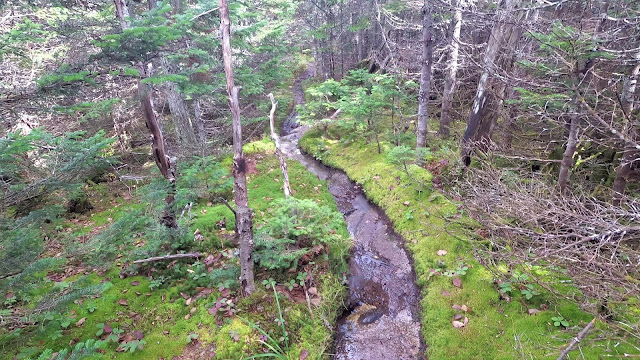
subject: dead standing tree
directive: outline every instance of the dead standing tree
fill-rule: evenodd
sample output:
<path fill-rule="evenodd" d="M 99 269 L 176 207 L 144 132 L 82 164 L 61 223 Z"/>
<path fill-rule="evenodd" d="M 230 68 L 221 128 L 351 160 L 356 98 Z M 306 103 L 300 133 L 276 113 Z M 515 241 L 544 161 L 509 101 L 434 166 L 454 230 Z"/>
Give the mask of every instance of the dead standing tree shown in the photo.
<path fill-rule="evenodd" d="M 157 166 L 163 176 L 171 184 L 166 199 L 166 207 L 161 219 L 161 223 L 171 228 L 177 228 L 177 222 L 174 203 L 176 191 L 176 158 L 168 155 L 166 149 L 162 129 L 153 109 L 153 104 L 150 86 L 142 83 L 142 79 L 149 76 L 148 65 L 142 61 L 138 66 L 140 77 L 137 84 L 139 98 L 145 118 L 145 123 L 150 133 L 152 144 L 152 150 L 154 159 Z M 128 19 L 129 13 L 125 0 L 114 0 L 116 11 L 116 16 L 120 22 L 123 32 L 130 28 L 130 23 Z"/>
<path fill-rule="evenodd" d="M 236 226 L 239 237 L 241 274 L 241 283 L 243 295 L 249 295 L 255 291 L 253 261 L 252 255 L 254 244 L 253 233 L 252 212 L 248 205 L 248 193 L 246 175 L 246 165 L 243 153 L 242 129 L 238 96 L 239 88 L 235 86 L 232 64 L 232 55 L 230 41 L 230 21 L 227 0 L 219 0 L 221 28 L 223 61 L 226 76 L 227 90 L 232 118 L 233 136 L 233 154 L 234 198 L 236 205 Z"/>
<path fill-rule="evenodd" d="M 270 119 L 270 128 L 271 138 L 274 142 L 275 146 L 275 151 L 278 158 L 283 175 L 283 188 L 285 199 L 289 197 L 291 193 L 288 171 L 286 161 L 280 147 L 280 139 L 278 135 L 275 130 L 275 114 L 277 103 L 272 93 L 268 93 L 272 106 L 269 117 Z"/>

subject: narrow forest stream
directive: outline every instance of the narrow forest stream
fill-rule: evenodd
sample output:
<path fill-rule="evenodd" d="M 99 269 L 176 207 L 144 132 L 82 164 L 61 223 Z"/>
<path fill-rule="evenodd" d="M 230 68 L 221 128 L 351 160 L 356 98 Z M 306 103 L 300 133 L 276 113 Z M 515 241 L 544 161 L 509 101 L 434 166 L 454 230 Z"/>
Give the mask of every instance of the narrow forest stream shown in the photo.
<path fill-rule="evenodd" d="M 349 290 L 345 313 L 339 320 L 335 336 L 335 360 L 408 360 L 424 358 L 424 347 L 420 332 L 420 292 L 415 283 L 415 275 L 411 260 L 403 246 L 404 240 L 395 232 L 388 218 L 382 210 L 369 202 L 360 187 L 350 180 L 343 171 L 327 167 L 312 157 L 301 152 L 297 143 L 308 128 L 296 125 L 295 105 L 304 104 L 301 82 L 312 74 L 310 69 L 294 82 L 294 109 L 283 125 L 282 150 L 287 157 L 298 161 L 319 178 L 328 181 L 329 189 L 345 219 L 349 231 L 354 241 L 354 248 L 349 261 L 350 273 L 348 278 Z"/>

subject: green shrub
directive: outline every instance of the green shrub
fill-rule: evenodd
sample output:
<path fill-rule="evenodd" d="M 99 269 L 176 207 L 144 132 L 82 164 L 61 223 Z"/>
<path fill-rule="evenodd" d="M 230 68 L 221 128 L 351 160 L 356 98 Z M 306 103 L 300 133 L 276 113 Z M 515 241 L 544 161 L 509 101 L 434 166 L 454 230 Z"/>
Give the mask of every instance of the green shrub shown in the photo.
<path fill-rule="evenodd" d="M 262 267 L 270 269 L 286 269 L 292 267 L 296 267 L 301 257 L 309 252 L 311 247 L 334 243 L 344 240 L 336 231 L 341 226 L 342 216 L 326 206 L 320 206 L 313 201 L 308 199 L 300 200 L 293 198 L 279 200 L 274 202 L 276 209 L 271 217 L 265 220 L 264 224 L 258 229 L 256 236 L 256 245 L 254 257 L 257 263 Z"/>

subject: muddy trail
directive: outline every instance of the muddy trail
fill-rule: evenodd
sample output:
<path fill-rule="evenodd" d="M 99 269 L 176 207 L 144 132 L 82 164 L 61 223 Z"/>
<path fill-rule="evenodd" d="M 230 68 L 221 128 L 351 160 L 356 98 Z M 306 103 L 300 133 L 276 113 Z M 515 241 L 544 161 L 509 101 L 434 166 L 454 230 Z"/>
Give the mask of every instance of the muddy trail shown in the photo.
<path fill-rule="evenodd" d="M 420 328 L 420 292 L 415 283 L 415 275 L 411 260 L 403 246 L 404 240 L 395 232 L 388 218 L 382 210 L 368 201 L 360 187 L 350 180 L 343 171 L 327 167 L 312 157 L 301 152 L 298 146 L 298 141 L 308 128 L 291 124 L 287 127 L 283 127 L 282 150 L 285 155 L 298 161 L 319 178 L 328 181 L 330 193 L 334 196 L 339 211 L 343 213 L 349 231 L 354 240 L 354 247 L 349 262 L 349 292 L 345 312 L 339 321 L 335 336 L 335 360 L 404 360 L 423 359 L 425 347 L 421 339 Z M 290 117 L 291 121 L 296 122 L 295 108 Z M 297 90 L 302 93 L 302 89 L 298 82 L 299 89 L 294 89 L 294 97 Z"/>

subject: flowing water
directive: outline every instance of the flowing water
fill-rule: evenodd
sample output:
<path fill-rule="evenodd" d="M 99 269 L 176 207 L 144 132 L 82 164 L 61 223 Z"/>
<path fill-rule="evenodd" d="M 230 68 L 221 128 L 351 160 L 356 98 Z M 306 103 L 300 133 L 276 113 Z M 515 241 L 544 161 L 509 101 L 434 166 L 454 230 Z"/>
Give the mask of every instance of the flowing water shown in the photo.
<path fill-rule="evenodd" d="M 296 114 L 292 114 L 283 128 L 282 151 L 288 157 L 298 161 L 319 178 L 328 181 L 329 190 L 334 197 L 339 210 L 344 216 L 349 231 L 355 243 L 349 262 L 350 273 L 348 278 L 349 292 L 345 312 L 339 321 L 335 336 L 335 360 L 411 360 L 424 358 L 424 345 L 421 339 L 420 328 L 419 290 L 415 283 L 415 275 L 411 260 L 403 246 L 403 239 L 395 233 L 389 220 L 382 210 L 368 201 L 361 188 L 351 181 L 343 171 L 330 168 L 300 151 L 298 141 L 308 128 L 301 126 L 295 126 Z M 304 103 L 304 97 L 300 100 L 294 98 L 296 104 Z"/>

